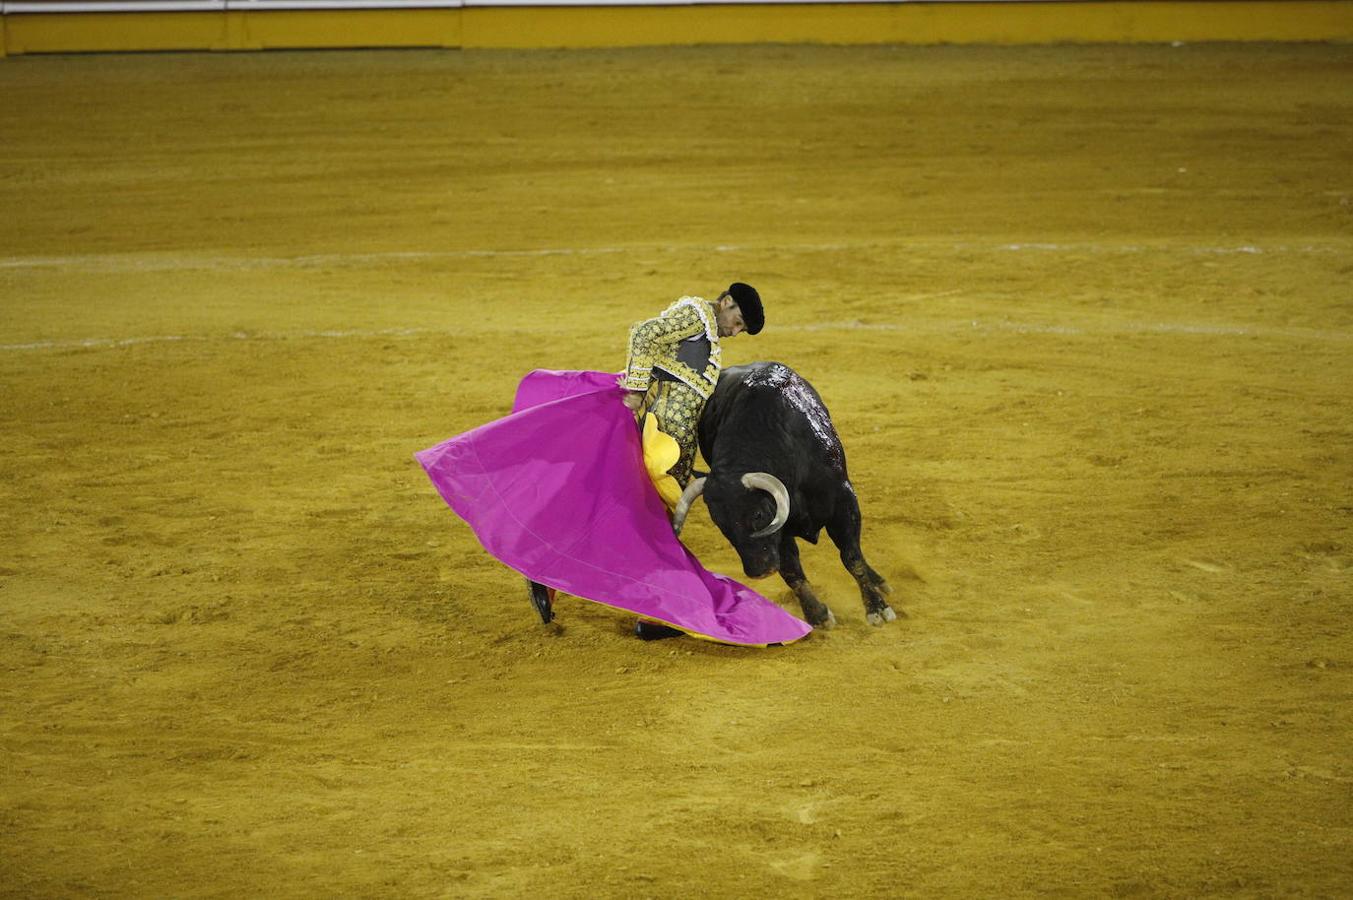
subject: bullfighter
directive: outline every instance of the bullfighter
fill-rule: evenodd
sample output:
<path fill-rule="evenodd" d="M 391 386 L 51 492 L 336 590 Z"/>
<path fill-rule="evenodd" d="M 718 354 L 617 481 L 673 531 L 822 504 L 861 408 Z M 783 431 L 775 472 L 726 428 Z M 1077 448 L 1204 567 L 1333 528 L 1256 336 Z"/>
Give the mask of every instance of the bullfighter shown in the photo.
<path fill-rule="evenodd" d="M 634 325 L 630 330 L 628 361 L 620 383 L 625 390 L 624 402 L 647 432 L 645 438 L 646 453 L 653 444 L 654 429 L 674 440 L 678 457 L 664 472 L 651 472 L 659 491 L 671 508 L 691 479 L 697 440 L 697 428 L 703 406 L 713 392 L 721 370 L 720 340 L 742 334 L 758 334 L 764 326 L 764 308 L 758 292 L 748 284 L 735 281 L 712 302 L 693 296 L 682 297 L 657 316 Z M 664 473 L 676 483 L 668 482 Z"/>

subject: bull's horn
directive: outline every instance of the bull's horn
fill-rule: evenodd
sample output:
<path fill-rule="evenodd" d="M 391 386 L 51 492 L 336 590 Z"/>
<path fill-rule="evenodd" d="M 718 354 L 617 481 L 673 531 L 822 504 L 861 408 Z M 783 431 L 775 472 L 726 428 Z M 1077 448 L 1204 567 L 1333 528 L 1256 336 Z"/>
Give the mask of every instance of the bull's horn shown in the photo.
<path fill-rule="evenodd" d="M 752 534 L 753 538 L 763 537 L 774 533 L 781 529 L 789 517 L 790 509 L 790 501 L 786 487 L 777 477 L 764 472 L 751 472 L 743 475 L 741 482 L 743 486 L 749 489 L 766 491 L 772 495 L 776 504 L 776 512 L 772 521 L 764 528 Z"/>
<path fill-rule="evenodd" d="M 674 509 L 672 526 L 675 534 L 679 535 L 684 525 L 685 520 L 694 501 L 704 490 L 706 478 L 702 477 L 694 479 L 688 484 Z"/>

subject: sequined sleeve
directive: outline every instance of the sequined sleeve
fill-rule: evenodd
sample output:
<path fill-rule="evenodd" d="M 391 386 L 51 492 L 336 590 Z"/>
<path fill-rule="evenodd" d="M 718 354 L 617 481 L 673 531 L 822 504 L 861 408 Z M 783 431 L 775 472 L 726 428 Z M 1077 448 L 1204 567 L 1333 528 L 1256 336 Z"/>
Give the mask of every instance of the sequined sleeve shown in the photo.
<path fill-rule="evenodd" d="M 652 375 L 652 369 L 655 364 L 675 359 L 678 344 L 685 339 L 707 332 L 707 323 L 695 303 L 678 302 L 658 316 L 633 326 L 630 331 L 629 352 L 626 374 L 621 383 L 624 388 L 641 392 L 648 388 Z"/>

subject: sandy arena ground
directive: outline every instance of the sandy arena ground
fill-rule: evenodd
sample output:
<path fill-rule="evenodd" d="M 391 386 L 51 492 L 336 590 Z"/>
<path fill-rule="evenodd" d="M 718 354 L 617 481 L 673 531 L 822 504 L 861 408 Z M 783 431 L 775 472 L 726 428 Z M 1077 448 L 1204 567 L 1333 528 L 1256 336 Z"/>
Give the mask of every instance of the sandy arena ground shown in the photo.
<path fill-rule="evenodd" d="M 397 52 L 22 58 L 0 61 L 0 530 L 0 894 L 16 896 L 658 896 L 1347 895 L 1353 891 L 1353 645 L 1349 635 L 1353 539 L 1353 46 L 763 49 L 519 53 Z M 711 293 L 735 277 L 757 284 L 770 308 L 766 332 L 727 343 L 725 360 L 782 359 L 815 381 L 838 421 L 865 513 L 865 549 L 911 618 L 873 629 L 830 545 L 807 549 L 804 562 L 841 624 L 787 648 L 741 650 L 688 639 L 642 644 L 623 615 L 567 597 L 556 629 L 535 621 L 518 578 L 488 557 L 434 493 L 410 454 L 506 411 L 518 377 L 532 367 L 620 367 L 628 326 L 685 292 Z M 700 506 L 688 539 L 712 569 L 741 573 Z M 781 581 L 757 585 L 796 611 Z"/>

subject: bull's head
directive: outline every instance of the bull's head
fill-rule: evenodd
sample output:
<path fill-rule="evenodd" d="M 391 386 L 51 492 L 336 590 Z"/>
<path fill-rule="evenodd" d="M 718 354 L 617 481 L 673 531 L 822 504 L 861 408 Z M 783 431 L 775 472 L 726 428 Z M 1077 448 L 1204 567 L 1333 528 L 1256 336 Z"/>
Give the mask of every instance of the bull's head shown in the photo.
<path fill-rule="evenodd" d="M 790 502 L 787 488 L 777 477 L 764 472 L 749 472 L 739 476 L 713 471 L 709 476 L 691 481 L 673 513 L 673 529 L 679 534 L 691 505 L 698 496 L 704 495 L 712 519 L 738 553 L 747 576 L 755 578 L 768 576 L 779 569 L 779 534 L 790 514 Z"/>

